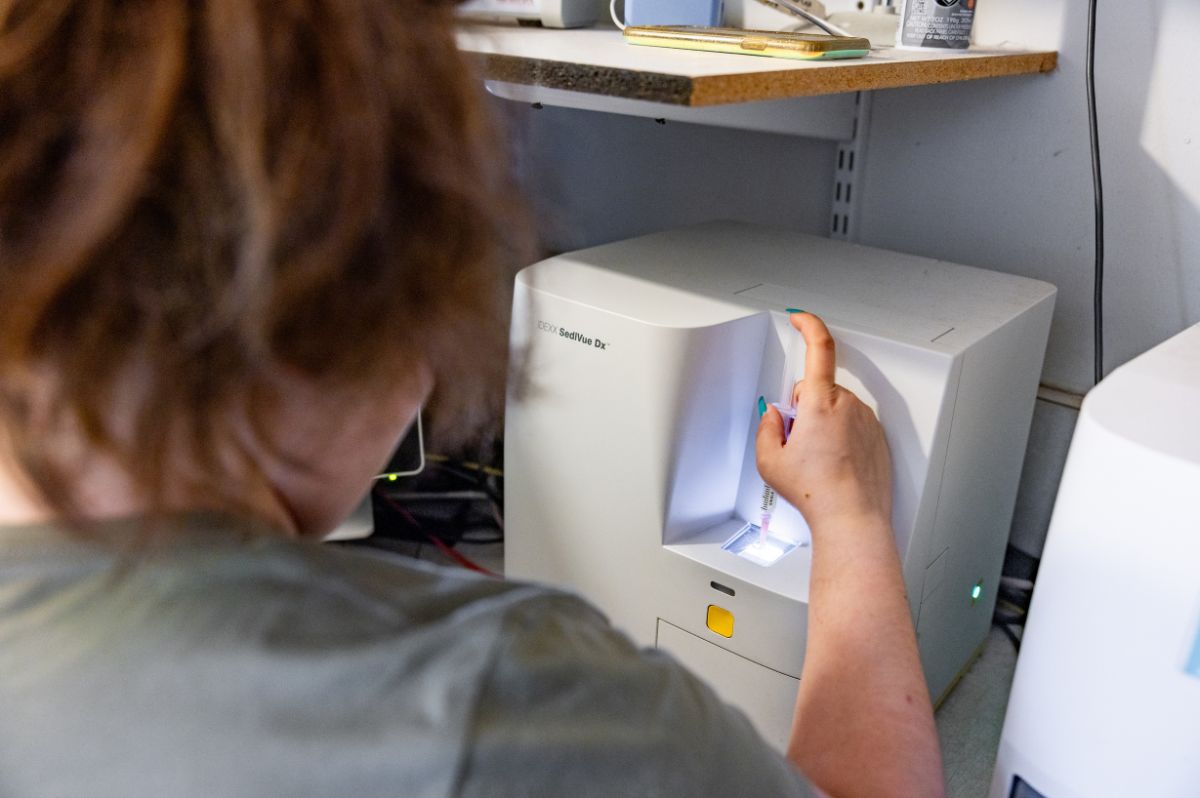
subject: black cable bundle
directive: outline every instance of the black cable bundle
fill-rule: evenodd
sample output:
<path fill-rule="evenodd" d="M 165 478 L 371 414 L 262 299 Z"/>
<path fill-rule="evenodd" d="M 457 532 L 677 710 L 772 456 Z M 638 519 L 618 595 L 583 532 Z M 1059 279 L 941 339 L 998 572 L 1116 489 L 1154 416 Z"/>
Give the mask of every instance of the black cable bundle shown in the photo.
<path fill-rule="evenodd" d="M 1015 647 L 1019 651 L 1033 591 L 1034 583 L 1030 580 L 1007 576 L 1001 578 L 993 619 L 993 623 L 999 626 Z"/>

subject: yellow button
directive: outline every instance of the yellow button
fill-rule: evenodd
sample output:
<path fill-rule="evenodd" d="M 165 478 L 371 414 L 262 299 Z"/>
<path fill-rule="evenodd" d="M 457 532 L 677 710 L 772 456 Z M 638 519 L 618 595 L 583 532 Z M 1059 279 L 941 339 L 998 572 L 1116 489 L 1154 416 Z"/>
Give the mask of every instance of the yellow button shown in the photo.
<path fill-rule="evenodd" d="M 734 618 L 731 612 L 723 608 L 716 605 L 708 605 L 707 612 L 707 627 L 714 632 L 727 638 L 732 638 L 734 627 Z"/>

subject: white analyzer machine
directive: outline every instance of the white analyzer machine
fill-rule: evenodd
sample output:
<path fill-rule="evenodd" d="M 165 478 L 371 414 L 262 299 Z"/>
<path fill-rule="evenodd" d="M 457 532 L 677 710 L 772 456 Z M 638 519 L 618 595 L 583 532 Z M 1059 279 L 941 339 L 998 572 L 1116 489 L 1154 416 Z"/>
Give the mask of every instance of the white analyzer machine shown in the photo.
<path fill-rule="evenodd" d="M 638 643 L 667 650 L 747 715 L 767 740 L 782 750 L 786 743 L 805 647 L 812 542 L 801 514 L 780 500 L 765 544 L 756 540 L 763 486 L 754 457 L 758 396 L 779 401 L 803 371 L 803 343 L 788 322 L 788 308 L 808 310 L 825 318 L 838 344 L 837 380 L 877 410 L 893 457 L 895 533 L 926 676 L 934 700 L 942 698 L 979 649 L 988 633 L 1056 292 L 1038 281 L 814 237 L 734 223 L 716 223 L 656 234 L 555 257 L 524 269 L 516 279 L 512 328 L 512 373 L 506 412 L 506 573 L 571 589 L 593 602 Z"/>
<path fill-rule="evenodd" d="M 1198 324 L 1117 369 L 1088 394 L 1080 411 L 1050 525 L 1013 684 L 990 795 L 994 798 L 1195 798 L 1200 792 L 1200 477 L 1200 329 Z"/>

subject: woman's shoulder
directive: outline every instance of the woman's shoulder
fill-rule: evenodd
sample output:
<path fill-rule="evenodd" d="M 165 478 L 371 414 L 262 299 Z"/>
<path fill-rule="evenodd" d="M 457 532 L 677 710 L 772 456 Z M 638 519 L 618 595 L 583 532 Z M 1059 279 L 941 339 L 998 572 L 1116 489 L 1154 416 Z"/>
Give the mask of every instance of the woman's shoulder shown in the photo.
<path fill-rule="evenodd" d="M 27 754 L 55 750 L 62 740 L 99 746 L 88 726 L 100 714 L 130 730 L 137 756 L 122 759 L 121 779 L 170 759 L 175 751 L 215 746 L 230 768 L 220 776 L 231 795 L 238 784 L 264 777 L 290 785 L 286 794 L 308 795 L 312 774 L 295 765 L 294 753 L 318 738 L 332 761 L 372 759 L 372 779 L 407 794 L 516 795 L 626 795 L 791 794 L 796 775 L 754 733 L 745 719 L 665 654 L 637 647 L 583 598 L 545 586 L 495 579 L 375 552 L 284 540 L 216 534 L 120 566 L 107 555 L 42 551 L 34 567 L 24 567 L 24 599 L 8 606 L 40 614 L 36 626 L 0 611 L 0 635 L 23 663 L 23 691 L 6 698 L 31 712 L 68 697 L 73 711 L 46 715 L 42 736 L 26 732 Z M 373 757 L 362 747 L 364 729 L 386 744 L 387 756 Z M 28 774 L 75 787 L 69 767 Z"/>

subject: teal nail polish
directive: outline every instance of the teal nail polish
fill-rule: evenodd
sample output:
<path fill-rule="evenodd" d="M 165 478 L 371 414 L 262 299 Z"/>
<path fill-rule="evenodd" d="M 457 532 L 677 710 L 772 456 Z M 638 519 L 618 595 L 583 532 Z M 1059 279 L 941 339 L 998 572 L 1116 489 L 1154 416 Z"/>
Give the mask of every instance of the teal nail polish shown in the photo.
<path fill-rule="evenodd" d="M 764 415 L 767 409 L 767 404 L 764 397 L 760 396 L 758 399 L 757 408 L 758 406 L 758 414 L 760 418 Z"/>
<path fill-rule="evenodd" d="M 804 313 L 807 312 L 801 309 L 793 308 L 787 308 L 786 311 L 789 315 L 790 314 Z"/>

